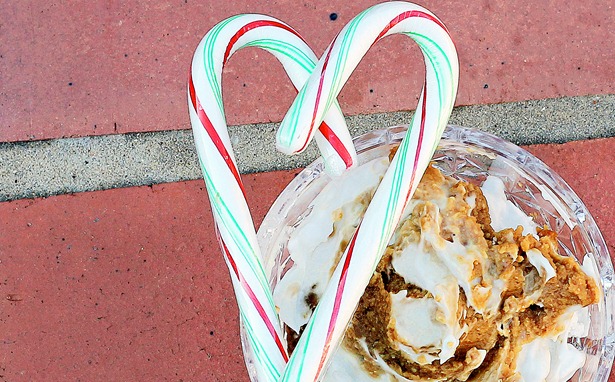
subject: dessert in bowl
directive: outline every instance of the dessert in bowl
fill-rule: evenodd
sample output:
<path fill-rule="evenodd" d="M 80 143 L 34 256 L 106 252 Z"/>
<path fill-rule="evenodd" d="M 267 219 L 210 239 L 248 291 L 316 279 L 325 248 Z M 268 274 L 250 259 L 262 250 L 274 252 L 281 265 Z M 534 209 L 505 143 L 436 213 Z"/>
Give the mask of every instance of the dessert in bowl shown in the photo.
<path fill-rule="evenodd" d="M 389 381 L 394 380 L 487 380 L 607 381 L 612 361 L 612 265 L 603 238 L 584 205 L 562 179 L 529 153 L 514 145 L 483 132 L 449 125 L 429 167 L 363 297 L 342 341 L 321 380 Z M 389 157 L 405 133 L 404 126 L 369 133 L 354 140 L 361 164 L 341 177 L 332 180 L 324 171 L 321 159 L 306 168 L 282 192 L 261 225 L 258 236 L 279 315 L 286 332 L 285 340 L 290 353 L 320 296 L 389 162 Z M 251 370 L 251 348 L 244 340 L 246 363 Z"/>

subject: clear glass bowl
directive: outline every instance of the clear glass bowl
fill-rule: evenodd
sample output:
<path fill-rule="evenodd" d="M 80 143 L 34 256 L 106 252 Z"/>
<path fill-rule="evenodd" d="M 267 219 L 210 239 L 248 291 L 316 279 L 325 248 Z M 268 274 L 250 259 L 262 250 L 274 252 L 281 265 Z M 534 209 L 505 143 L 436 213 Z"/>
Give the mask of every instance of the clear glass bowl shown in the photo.
<path fill-rule="evenodd" d="M 433 159 L 435 166 L 447 175 L 479 185 L 490 175 L 497 176 L 504 182 L 507 198 L 527 214 L 531 214 L 538 225 L 545 225 L 557 232 L 561 252 L 582 261 L 586 255 L 593 259 L 598 269 L 604 299 L 590 308 L 591 321 L 588 336 L 583 338 L 570 338 L 569 342 L 587 354 L 585 365 L 573 377 L 570 381 L 607 381 L 613 361 L 615 337 L 613 267 L 605 242 L 594 220 L 581 200 L 561 178 L 537 158 L 521 148 L 490 134 L 473 129 L 448 125 Z M 274 289 L 282 275 L 292 264 L 285 246 L 294 226 L 307 212 L 308 205 L 331 178 L 324 172 L 322 159 L 318 159 L 306 168 L 290 183 L 273 204 L 258 230 L 258 239 L 262 250 L 265 269 L 270 279 L 270 285 Z M 361 163 L 388 154 L 391 147 L 400 143 L 408 126 L 400 126 L 368 133 L 354 139 Z M 246 363 L 252 381 L 256 382 L 253 368 L 251 350 L 241 331 Z"/>

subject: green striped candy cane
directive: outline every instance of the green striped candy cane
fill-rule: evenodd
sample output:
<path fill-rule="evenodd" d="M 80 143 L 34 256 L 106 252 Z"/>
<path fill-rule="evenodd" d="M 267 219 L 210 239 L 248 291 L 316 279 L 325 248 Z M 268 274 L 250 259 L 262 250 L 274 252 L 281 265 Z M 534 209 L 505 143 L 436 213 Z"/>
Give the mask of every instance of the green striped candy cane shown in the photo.
<path fill-rule="evenodd" d="M 294 152 L 308 141 L 325 114 L 333 104 L 342 87 L 367 51 L 375 43 L 388 35 L 400 33 L 411 37 L 421 48 L 426 64 L 425 82 L 413 120 L 362 221 L 345 251 L 286 368 L 282 381 L 317 381 L 324 370 L 328 360 L 340 341 L 364 290 L 367 285 L 406 206 L 431 159 L 453 108 L 458 84 L 458 59 L 454 45 L 445 26 L 429 11 L 415 4 L 404 2 L 388 2 L 366 9 L 348 23 L 328 48 L 285 116 L 277 135 L 278 145 L 288 152 Z"/>
<path fill-rule="evenodd" d="M 238 15 L 220 22 L 208 32 L 197 47 L 192 63 L 188 88 L 189 110 L 196 147 L 208 192 L 220 244 L 230 272 L 248 345 L 254 357 L 253 363 L 248 365 L 252 378 L 262 382 L 279 380 L 288 359 L 284 339 L 270 289 L 262 264 L 253 221 L 245 198 L 245 194 L 229 138 L 222 101 L 221 80 L 223 66 L 234 52 L 245 47 L 259 47 L 272 53 L 283 65 L 295 87 L 301 88 L 314 68 L 317 58 L 299 34 L 287 25 L 271 17 L 260 15 Z M 319 128 L 316 140 L 330 172 L 340 172 L 356 163 L 356 154 L 344 119 L 338 106 L 334 105 Z"/>

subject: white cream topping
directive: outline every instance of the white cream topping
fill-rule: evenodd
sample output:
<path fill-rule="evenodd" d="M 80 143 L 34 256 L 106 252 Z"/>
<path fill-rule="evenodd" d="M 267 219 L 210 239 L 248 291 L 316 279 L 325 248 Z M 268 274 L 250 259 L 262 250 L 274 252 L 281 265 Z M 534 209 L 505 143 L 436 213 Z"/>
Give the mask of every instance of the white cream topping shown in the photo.
<path fill-rule="evenodd" d="M 311 307 L 304 299 L 312 292 L 317 298 L 321 296 L 330 278 L 337 261 L 336 255 L 339 251 L 340 242 L 345 238 L 350 237 L 359 223 L 364 212 L 364 206 L 356 201 L 364 194 L 376 188 L 389 163 L 387 157 L 376 159 L 345 173 L 329 182 L 307 208 L 311 211 L 300 223 L 290 237 L 288 244 L 288 250 L 294 263 L 277 285 L 274 292 L 274 300 L 279 310 L 280 319 L 296 332 L 308 321 L 311 314 Z"/>
<path fill-rule="evenodd" d="M 559 318 L 557 325 L 558 332 L 549 338 L 539 337 L 527 344 L 523 345 L 517 360 L 516 370 L 526 382 L 534 381 L 557 382 L 566 381 L 571 378 L 574 373 L 584 365 L 586 358 L 586 354 L 566 341 L 571 337 L 587 337 L 590 324 L 589 307 L 571 306 Z"/>
<path fill-rule="evenodd" d="M 407 283 L 411 283 L 433 294 L 433 299 L 427 299 L 437 308 L 439 320 L 430 328 L 425 322 L 422 323 L 426 331 L 440 334 L 429 346 L 439 346 L 442 350 L 438 357 L 434 357 L 433 352 L 414 352 L 406 351 L 414 361 L 422 364 L 430 363 L 435 359 L 439 359 L 443 362 L 452 357 L 463 332 L 457 319 L 459 292 L 459 285 L 458 280 L 451 272 L 440 256 L 436 255 L 433 250 L 426 250 L 426 243 L 422 240 L 418 243 L 409 243 L 402 252 L 393 256 L 391 264 L 397 273 L 402 276 Z M 423 344 L 413 342 L 405 336 L 407 347 L 413 346 L 414 350 L 420 348 Z M 410 330 L 414 325 L 410 320 L 405 320 Z M 418 358 L 421 354 L 425 357 L 419 362 Z"/>
<path fill-rule="evenodd" d="M 533 341 L 523 346 L 517 358 L 517 371 L 521 376 L 523 381 L 528 382 L 544 382 L 549 373 L 550 368 L 546 366 L 551 364 L 551 354 L 549 350 L 549 344 L 550 340 L 546 340 L 541 338 L 538 338 Z"/>
<path fill-rule="evenodd" d="M 572 344 L 567 343 L 564 338 L 564 343 L 560 340 L 550 342 L 551 360 L 549 374 L 546 379 L 547 382 L 555 382 L 568 381 L 578 369 L 582 368 L 585 362 L 586 357 L 584 352 L 575 348 Z"/>
<path fill-rule="evenodd" d="M 415 362 L 424 365 L 441 358 L 443 362 L 452 356 L 459 342 L 457 337 L 450 329 L 445 314 L 434 299 L 430 298 L 415 299 L 406 297 L 406 291 L 402 291 L 391 295 L 391 318 L 389 334 L 393 342 Z"/>
<path fill-rule="evenodd" d="M 581 338 L 589 336 L 590 323 L 591 319 L 589 309 L 589 307 L 585 307 L 578 309 L 580 307 L 572 307 L 568 309 L 574 310 L 567 322 L 568 337 L 576 337 Z M 563 316 L 562 319 L 566 320 L 568 316 Z"/>
<path fill-rule="evenodd" d="M 429 344 L 421 343 L 404 335 L 400 349 L 404 350 L 413 361 L 422 364 L 430 363 L 437 359 L 444 362 L 453 356 L 465 329 L 461 327 L 458 320 L 459 298 L 459 288 L 464 289 L 468 304 L 478 312 L 497 310 L 501 300 L 500 293 L 505 287 L 505 283 L 486 278 L 482 280 L 473 276 L 475 264 L 481 264 L 484 268 L 488 268 L 488 260 L 478 247 L 472 243 L 461 244 L 453 229 L 452 242 L 441 237 L 442 218 L 439 206 L 445 207 L 449 196 L 446 192 L 441 197 L 434 198 L 433 203 L 428 203 L 413 212 L 420 214 L 420 234 L 419 241 L 406 243 L 402 251 L 393 254 L 391 265 L 405 281 L 431 293 L 434 298 L 422 299 L 433 305 L 437 313 L 436 320 L 428 321 L 424 320 L 409 323 L 409 327 L 422 326 L 434 336 Z M 440 350 L 439 354 L 430 348 L 435 346 Z"/>
<path fill-rule="evenodd" d="M 366 371 L 362 365 L 362 361 L 359 357 L 348 350 L 341 345 L 334 353 L 322 379 L 321 382 L 339 382 L 343 381 L 362 382 L 387 382 L 396 381 L 388 374 L 382 373 L 379 375 L 371 375 Z M 382 364 L 386 365 L 387 364 L 382 361 Z"/>
<path fill-rule="evenodd" d="M 582 367 L 585 362 L 585 353 L 577 349 L 572 345 L 566 342 L 566 336 L 558 336 L 558 339 L 552 339 L 539 337 L 527 344 L 523 345 L 517 359 L 517 366 L 516 370 L 525 382 L 560 382 L 569 380 L 576 371 Z"/>
<path fill-rule="evenodd" d="M 491 225 L 496 232 L 508 228 L 515 228 L 519 225 L 523 227 L 524 234 L 535 234 L 537 225 L 532 219 L 506 198 L 504 184 L 502 180 L 494 176 L 488 176 L 481 188 L 489 207 L 491 219 Z"/>
<path fill-rule="evenodd" d="M 531 249 L 526 252 L 529 262 L 536 268 L 544 283 L 557 275 L 555 270 L 549 261 L 539 250 L 535 249 Z"/>

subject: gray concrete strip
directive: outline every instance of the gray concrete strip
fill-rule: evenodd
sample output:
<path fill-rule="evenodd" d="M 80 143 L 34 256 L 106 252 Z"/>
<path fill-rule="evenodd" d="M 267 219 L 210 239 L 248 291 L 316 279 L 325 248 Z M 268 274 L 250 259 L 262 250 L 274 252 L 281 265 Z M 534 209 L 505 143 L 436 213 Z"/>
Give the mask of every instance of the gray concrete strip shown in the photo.
<path fill-rule="evenodd" d="M 0 201 L 123 187 L 155 184 L 201 178 L 190 130 L 171 131 L 10 143 L 0 143 Z M 501 104 L 460 107 L 453 111 L 450 123 L 488 131 L 518 144 L 559 143 L 575 140 L 615 136 L 615 95 L 600 95 L 540 100 Z M 311 162 L 318 154 L 312 144 L 305 153 L 290 157 L 284 156 L 275 150 L 274 140 L 277 123 L 235 126 L 229 128 L 241 173 L 249 173 L 302 167 Z M 407 123 L 411 119 L 412 112 L 394 112 L 348 117 L 348 123 L 353 136 L 379 128 Z"/>

